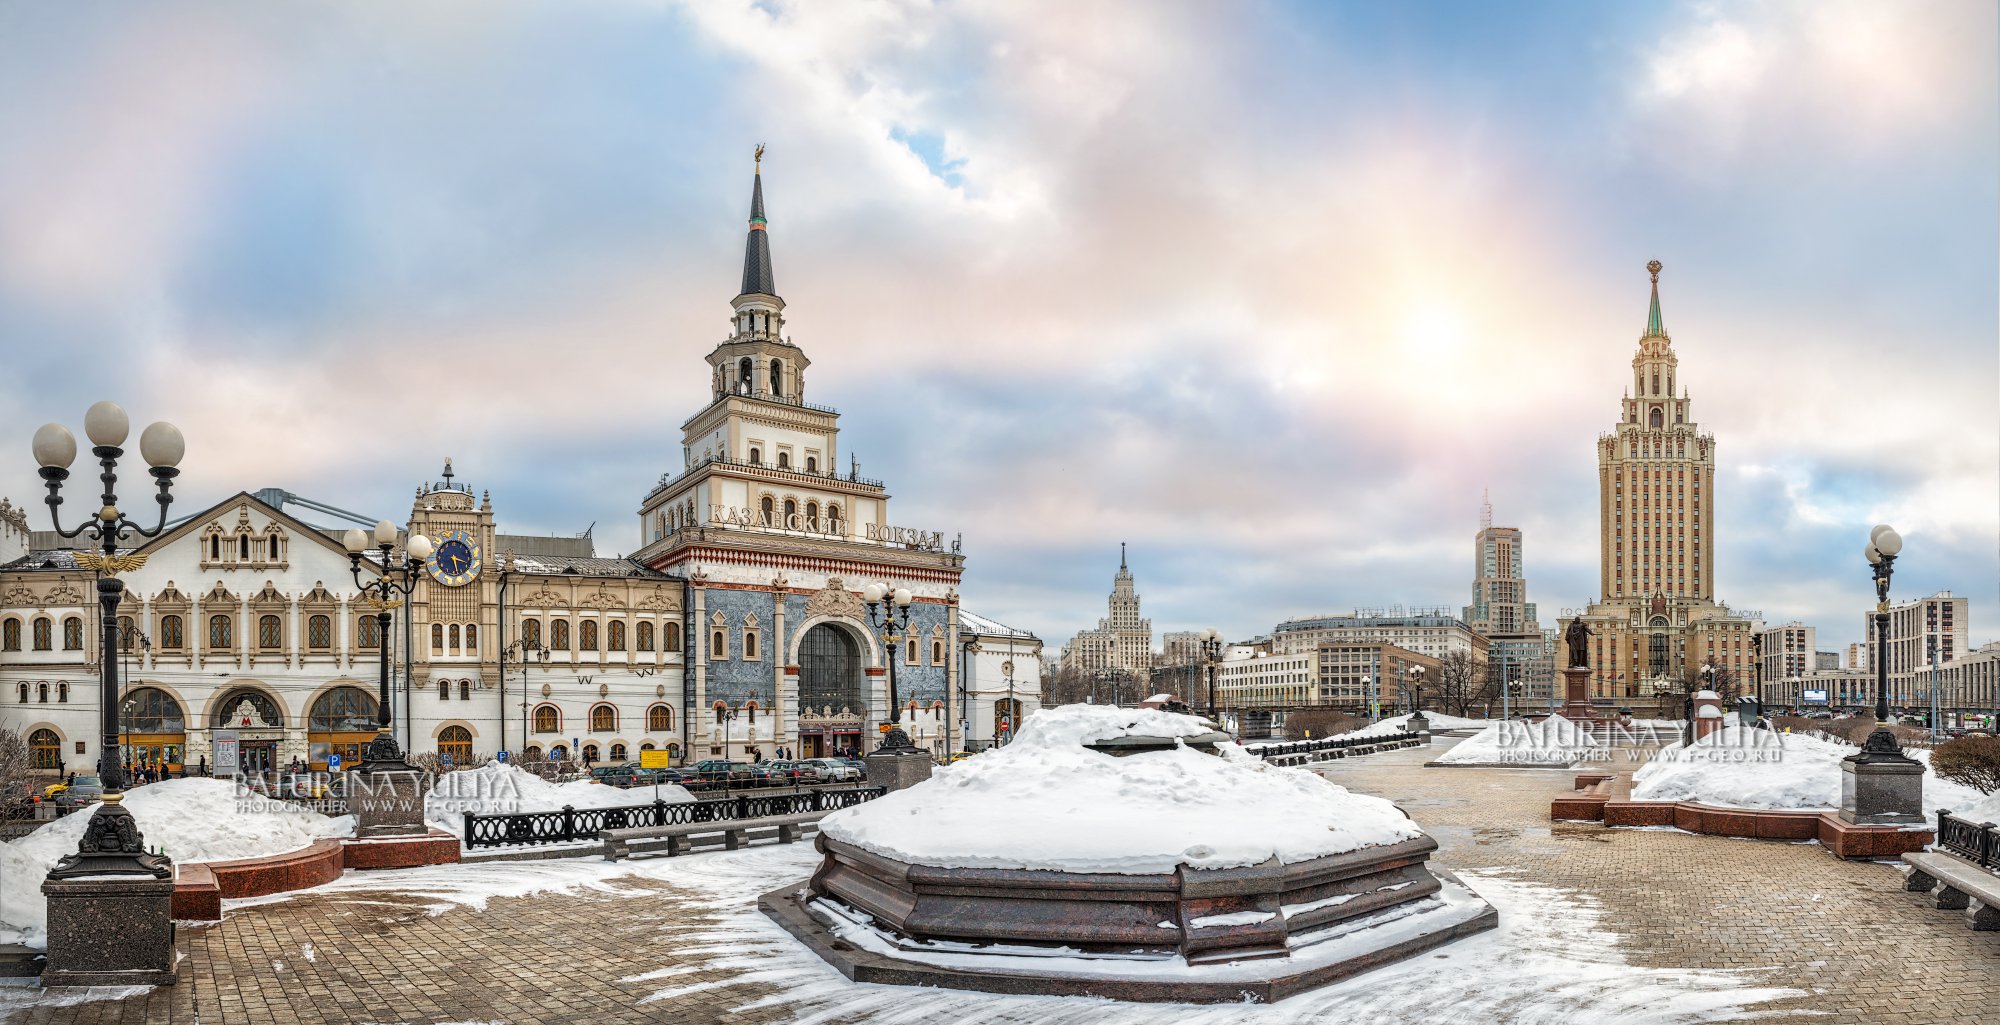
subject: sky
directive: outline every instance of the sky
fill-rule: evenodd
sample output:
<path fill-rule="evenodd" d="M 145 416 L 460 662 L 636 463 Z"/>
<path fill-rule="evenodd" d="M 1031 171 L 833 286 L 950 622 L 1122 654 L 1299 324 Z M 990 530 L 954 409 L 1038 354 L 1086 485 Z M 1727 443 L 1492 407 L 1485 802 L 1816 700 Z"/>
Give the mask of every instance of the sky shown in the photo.
<path fill-rule="evenodd" d="M 1155 632 L 1211 626 L 1247 638 L 1290 616 L 1469 602 L 1480 494 L 1490 488 L 1497 523 L 1524 529 L 1528 586 L 1544 621 L 1598 597 L 1595 437 L 1613 427 L 1647 309 L 1646 261 L 1660 259 L 1662 307 L 1698 423 L 1718 439 L 1717 595 L 1737 608 L 1817 626 L 1823 651 L 1857 641 L 1873 590 L 1861 552 L 1874 522 L 1904 534 L 1895 593 L 1968 595 L 1974 644 L 2000 637 L 2000 98 L 1994 4 L 1976 1 L 1734 3 L 732 2 L 497 0 L 0 4 L 0 446 L 0 495 L 38 500 L 29 436 L 105 397 L 186 432 L 182 511 L 265 486 L 398 521 L 445 458 L 494 500 L 503 531 L 593 533 L 601 555 L 638 547 L 638 500 L 681 461 L 679 425 L 708 401 L 707 352 L 723 338 L 741 267 L 753 147 L 760 142 L 776 275 L 792 338 L 813 361 L 805 398 L 843 410 L 841 447 L 890 487 L 895 523 L 965 537 L 967 607 L 1059 643 L 1101 618 L 1123 541 Z"/>

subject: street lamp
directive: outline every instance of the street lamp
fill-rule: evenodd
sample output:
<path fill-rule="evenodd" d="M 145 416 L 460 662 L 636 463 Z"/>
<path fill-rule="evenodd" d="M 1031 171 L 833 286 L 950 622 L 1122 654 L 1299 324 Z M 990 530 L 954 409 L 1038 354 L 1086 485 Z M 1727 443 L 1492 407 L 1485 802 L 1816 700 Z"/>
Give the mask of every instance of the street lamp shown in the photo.
<path fill-rule="evenodd" d="M 906 588 L 891 589 L 885 582 L 869 583 L 863 590 L 863 598 L 867 606 L 869 623 L 880 635 L 887 665 L 889 729 L 877 749 L 912 749 L 913 745 L 900 725 L 901 716 L 896 675 L 896 666 L 905 637 L 902 631 L 908 628 L 912 593 Z"/>
<path fill-rule="evenodd" d="M 1372 675 L 1365 674 L 1361 677 L 1362 697 L 1369 709 L 1371 723 L 1375 720 L 1374 711 L 1375 703 L 1373 698 L 1374 692 L 1373 686 L 1374 682 Z"/>
<path fill-rule="evenodd" d="M 118 634 L 117 609 L 125 586 L 117 574 L 143 566 L 145 554 L 118 554 L 118 544 L 129 533 L 152 539 L 165 527 L 171 487 L 186 446 L 179 430 L 168 422 L 155 422 L 142 432 L 139 451 L 157 485 L 158 522 L 149 530 L 130 519 L 117 507 L 117 465 L 131 426 L 126 411 L 111 401 L 100 401 L 85 411 L 85 430 L 101 468 L 102 508 L 72 529 L 63 529 L 60 518 L 61 492 L 77 453 L 76 439 L 67 427 L 56 423 L 44 424 L 33 436 L 32 449 L 49 492 L 45 500 L 57 533 L 66 539 L 86 535 L 99 543 L 102 552 L 77 552 L 78 567 L 98 571 L 97 589 L 100 607 L 100 747 L 98 768 L 105 795 L 89 821 L 78 852 L 64 857 L 49 874 L 50 880 L 99 875 L 142 875 L 165 879 L 172 874 L 171 861 L 163 855 L 148 854 L 136 822 L 122 804 L 124 781 L 119 735 L 119 661 L 114 655 Z"/>
<path fill-rule="evenodd" d="M 724 725 L 723 748 L 723 758 L 726 762 L 729 758 L 730 735 L 731 725 L 738 717 L 738 711 L 734 709 L 726 709 L 721 717 Z"/>
<path fill-rule="evenodd" d="M 509 643 L 501 655 L 502 681 L 504 690 L 505 665 L 508 655 L 519 655 L 523 670 L 520 708 L 522 712 L 522 742 L 521 749 L 524 755 L 529 741 L 529 722 L 528 711 L 531 705 L 528 687 L 528 671 L 531 659 L 539 662 L 545 669 L 551 652 L 537 641 L 522 641 L 518 639 Z"/>
<path fill-rule="evenodd" d="M 1018 717 L 1018 710 L 1015 703 L 1014 672 L 1015 666 L 1010 658 L 1001 665 L 1006 678 L 1008 694 L 1007 715 L 1005 722 L 1005 735 L 1006 739 L 1000 742 L 1002 746 L 1009 742 L 1015 729 L 1015 722 Z"/>
<path fill-rule="evenodd" d="M 1406 678 L 1413 682 L 1412 701 L 1412 714 L 1420 714 L 1422 710 L 1421 705 L 1421 689 L 1426 670 L 1424 666 L 1406 666 Z M 1490 704 L 1487 708 L 1490 715 Z"/>
<path fill-rule="evenodd" d="M 1210 721 L 1216 721 L 1217 714 L 1215 686 L 1215 674 L 1222 655 L 1223 641 L 1220 631 L 1212 627 L 1202 629 L 1198 637 L 1200 652 L 1207 669 L 1207 702 Z"/>
<path fill-rule="evenodd" d="M 152 645 L 149 637 L 134 625 L 119 627 L 119 655 L 123 677 L 129 679 L 129 658 L 131 650 L 135 643 L 142 648 L 142 668 Z M 129 715 L 124 714 L 121 703 L 121 712 L 119 719 L 121 726 L 121 741 L 123 749 L 129 749 L 130 745 Z M 186 776 L 186 766 L 183 754 L 183 776 Z"/>
<path fill-rule="evenodd" d="M 1889 593 L 1894 561 L 1902 549 L 1903 540 L 1891 526 L 1883 524 L 1873 528 L 1864 555 L 1873 569 L 1878 601 L 1875 613 L 1877 692 L 1875 710 L 1877 723 L 1857 755 L 1849 757 L 1858 763 L 1907 760 L 1889 724 L 1887 657 L 1887 636 L 1889 621 Z"/>
<path fill-rule="evenodd" d="M 431 555 L 433 545 L 424 534 L 412 534 L 406 541 L 402 563 L 392 563 L 391 558 L 399 530 L 387 520 L 378 522 L 371 533 L 356 527 L 347 531 L 344 540 L 350 556 L 351 572 L 363 599 L 377 610 L 379 663 L 378 734 L 366 747 L 360 771 L 369 774 L 385 772 L 415 772 L 415 768 L 406 762 L 391 729 L 391 707 L 389 689 L 389 657 L 392 610 L 402 605 L 404 598 L 413 593 L 423 561 Z M 360 568 L 371 539 L 380 554 L 382 576 L 373 580 L 365 579 Z"/>

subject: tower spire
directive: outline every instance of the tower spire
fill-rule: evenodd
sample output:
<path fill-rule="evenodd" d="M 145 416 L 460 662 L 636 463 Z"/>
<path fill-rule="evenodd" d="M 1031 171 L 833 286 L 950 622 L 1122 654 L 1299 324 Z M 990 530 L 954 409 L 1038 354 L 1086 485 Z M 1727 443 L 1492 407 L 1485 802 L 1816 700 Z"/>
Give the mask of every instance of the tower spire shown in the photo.
<path fill-rule="evenodd" d="M 1124 572 L 1127 568 L 1126 547 L 1126 542 L 1121 542 L 1121 553 L 1120 570 Z"/>
<path fill-rule="evenodd" d="M 746 245 L 741 294 L 746 295 L 759 294 L 777 297 L 768 240 L 761 184 L 761 159 L 765 147 L 760 143 L 754 151 L 753 191 Z"/>
<path fill-rule="evenodd" d="M 1482 493 L 1481 518 L 1481 529 L 1486 530 L 1491 528 L 1493 524 L 1492 506 L 1490 500 L 1490 490 L 1483 488 Z"/>
<path fill-rule="evenodd" d="M 1650 305 L 1646 333 L 1645 337 L 1666 337 L 1662 320 L 1658 288 L 1658 278 L 1663 266 L 1659 260 L 1652 260 L 1646 266 L 1650 274 L 1652 284 Z"/>

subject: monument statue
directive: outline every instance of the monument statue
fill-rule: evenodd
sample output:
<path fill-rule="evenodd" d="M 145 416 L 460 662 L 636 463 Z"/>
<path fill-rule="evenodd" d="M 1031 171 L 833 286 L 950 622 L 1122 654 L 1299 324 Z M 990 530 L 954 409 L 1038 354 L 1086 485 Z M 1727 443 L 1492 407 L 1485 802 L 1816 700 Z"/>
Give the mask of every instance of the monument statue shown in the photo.
<path fill-rule="evenodd" d="M 1592 632 L 1578 614 L 1565 629 L 1565 641 L 1570 653 L 1569 665 L 1573 668 L 1589 668 L 1588 641 Z"/>

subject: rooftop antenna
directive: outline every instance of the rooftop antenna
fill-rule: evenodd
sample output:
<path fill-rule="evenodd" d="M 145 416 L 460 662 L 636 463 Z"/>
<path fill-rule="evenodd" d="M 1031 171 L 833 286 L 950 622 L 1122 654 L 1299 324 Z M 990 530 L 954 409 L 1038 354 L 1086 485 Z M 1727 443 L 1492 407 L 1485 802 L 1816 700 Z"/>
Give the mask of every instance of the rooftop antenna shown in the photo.
<path fill-rule="evenodd" d="M 1481 526 L 1482 530 L 1489 530 L 1493 527 L 1492 508 L 1489 489 L 1482 489 Z"/>

